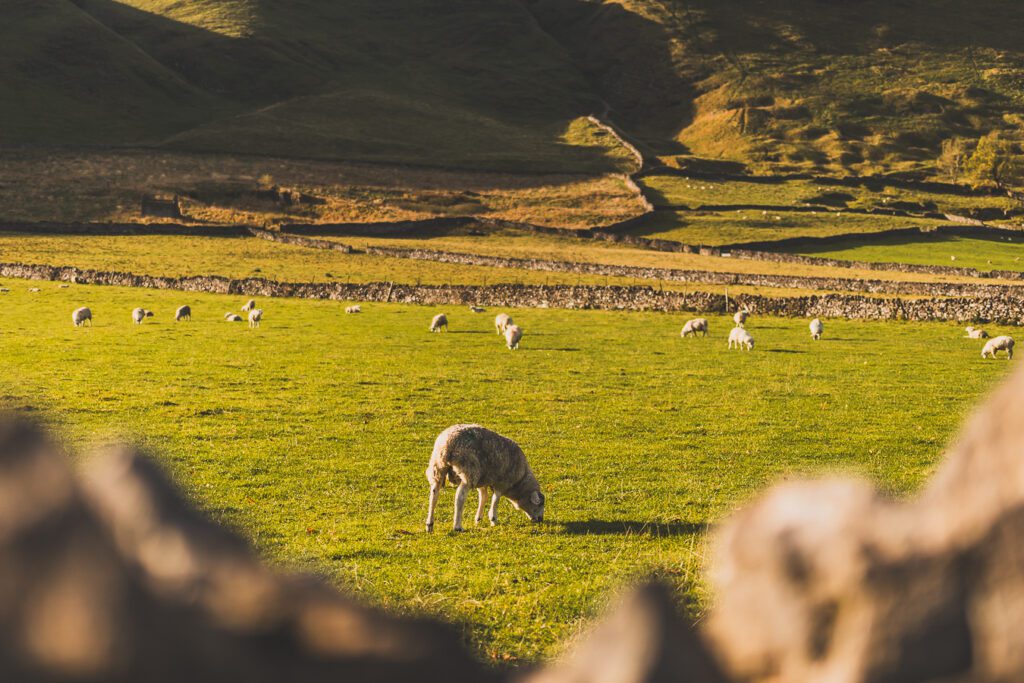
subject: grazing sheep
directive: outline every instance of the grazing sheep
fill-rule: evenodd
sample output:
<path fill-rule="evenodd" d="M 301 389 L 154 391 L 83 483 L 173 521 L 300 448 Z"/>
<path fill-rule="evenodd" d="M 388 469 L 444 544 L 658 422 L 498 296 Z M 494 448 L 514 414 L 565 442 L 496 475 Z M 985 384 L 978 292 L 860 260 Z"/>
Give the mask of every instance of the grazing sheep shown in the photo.
<path fill-rule="evenodd" d="M 749 315 L 749 310 L 745 308 L 736 312 L 733 318 L 735 323 L 739 327 L 743 327 Z"/>
<path fill-rule="evenodd" d="M 62 284 L 58 285 L 58 287 L 63 289 L 65 288 L 69 288 L 70 285 L 66 284 Z"/>
<path fill-rule="evenodd" d="M 823 332 L 823 324 L 817 317 L 811 321 L 809 326 L 812 339 L 816 340 L 820 340 Z"/>
<path fill-rule="evenodd" d="M 476 306 L 469 306 L 469 310 L 474 313 L 482 313 L 486 311 L 486 309 L 482 307 Z"/>
<path fill-rule="evenodd" d="M 345 314 L 357 314 L 361 313 L 361 309 L 360 305 L 353 305 L 345 308 Z"/>
<path fill-rule="evenodd" d="M 686 322 L 681 332 L 681 337 L 684 338 L 691 335 L 695 336 L 700 331 L 705 338 L 708 333 L 708 321 L 703 318 L 695 318 Z"/>
<path fill-rule="evenodd" d="M 89 325 L 92 326 L 92 314 L 90 309 L 86 307 L 81 307 L 74 310 L 72 317 L 73 323 L 75 327 L 83 326 L 88 321 Z"/>
<path fill-rule="evenodd" d="M 1013 350 L 1015 342 L 1011 337 L 1003 335 L 989 340 L 985 345 L 981 353 L 982 358 L 990 357 L 995 359 L 998 351 L 1006 351 L 1008 360 L 1013 358 Z"/>
<path fill-rule="evenodd" d="M 153 312 L 142 308 L 136 308 L 132 310 L 132 317 L 133 321 L 137 324 L 142 324 L 142 323 L 146 317 L 152 317 L 154 316 Z"/>
<path fill-rule="evenodd" d="M 731 330 L 728 340 L 728 348 L 732 348 L 752 350 L 754 346 L 754 338 L 744 328 L 737 326 Z"/>
<path fill-rule="evenodd" d="M 512 318 L 508 314 L 502 313 L 496 316 L 495 321 L 495 326 L 498 334 L 503 335 L 507 327 L 513 324 Z"/>
<path fill-rule="evenodd" d="M 231 322 L 242 322 L 244 319 L 239 315 L 233 312 L 225 313 L 225 320 Z"/>
<path fill-rule="evenodd" d="M 443 327 L 446 332 L 448 331 L 448 321 L 445 314 L 441 313 L 434 316 L 430 325 L 429 332 L 440 332 Z"/>
<path fill-rule="evenodd" d="M 0 293 L 8 293 L 10 292 L 10 288 L 0 287 Z"/>
<path fill-rule="evenodd" d="M 505 336 L 507 347 L 511 350 L 517 350 L 523 334 L 522 328 L 514 324 L 507 327 L 505 331 Z"/>
<path fill-rule="evenodd" d="M 175 315 L 174 321 L 191 320 L 191 310 L 189 305 L 183 305 L 176 310 Z"/>
<path fill-rule="evenodd" d="M 244 312 L 249 312 L 256 309 L 256 304 L 255 300 L 251 299 L 240 309 Z"/>
<path fill-rule="evenodd" d="M 430 461 L 425 473 L 430 486 L 426 531 L 433 531 L 435 508 L 440 491 L 448 480 L 457 485 L 453 529 L 462 532 L 462 514 L 466 496 L 472 487 L 478 490 L 479 500 L 475 520 L 478 525 L 482 518 L 486 489 L 491 489 L 491 503 L 488 517 L 491 525 L 497 524 L 497 504 L 502 496 L 509 498 L 515 507 L 521 510 L 534 522 L 543 522 L 545 498 L 521 448 L 513 441 L 479 425 L 460 424 L 445 429 L 436 439 Z"/>
<path fill-rule="evenodd" d="M 965 328 L 966 336 L 967 338 L 976 339 L 986 339 L 990 336 L 985 330 L 969 326 Z"/>
<path fill-rule="evenodd" d="M 248 315 L 248 319 L 249 327 L 252 328 L 259 327 L 260 325 L 263 313 L 263 310 L 258 308 L 249 311 Z"/>
<path fill-rule="evenodd" d="M 32 293 L 37 293 L 41 291 L 41 289 L 37 287 L 33 287 L 28 289 L 28 291 Z"/>

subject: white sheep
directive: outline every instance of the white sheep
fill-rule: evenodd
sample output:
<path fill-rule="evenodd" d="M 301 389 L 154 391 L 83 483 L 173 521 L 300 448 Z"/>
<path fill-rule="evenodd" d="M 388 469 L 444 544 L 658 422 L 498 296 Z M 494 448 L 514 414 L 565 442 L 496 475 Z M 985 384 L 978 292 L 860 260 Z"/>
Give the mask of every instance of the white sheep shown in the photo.
<path fill-rule="evenodd" d="M 259 327 L 260 325 L 263 313 L 263 309 L 256 308 L 249 311 L 248 315 L 248 319 L 249 327 L 252 328 Z"/>
<path fill-rule="evenodd" d="M 256 302 L 254 299 L 250 299 L 246 304 L 242 306 L 241 310 L 244 312 L 249 312 L 256 309 Z"/>
<path fill-rule="evenodd" d="M 73 323 L 75 327 L 83 326 L 87 322 L 92 326 L 92 314 L 90 309 L 86 307 L 81 307 L 74 310 L 72 316 Z"/>
<path fill-rule="evenodd" d="M 66 284 L 59 284 L 58 287 L 62 289 L 69 288 L 70 285 Z"/>
<path fill-rule="evenodd" d="M 823 324 L 820 319 L 816 318 L 811 321 L 809 326 L 812 339 L 816 340 L 820 340 L 823 332 Z"/>
<path fill-rule="evenodd" d="M 154 316 L 153 312 L 142 308 L 136 308 L 132 310 L 132 317 L 133 321 L 137 324 L 142 324 L 142 323 L 146 317 L 152 317 Z"/>
<path fill-rule="evenodd" d="M 243 318 L 239 315 L 233 312 L 229 312 L 225 314 L 225 320 L 231 322 L 243 322 Z"/>
<path fill-rule="evenodd" d="M 734 315 L 733 319 L 737 327 L 743 327 L 745 323 L 749 316 L 749 310 L 746 308 L 737 311 Z"/>
<path fill-rule="evenodd" d="M 505 336 L 507 347 L 511 350 L 517 350 L 521 339 L 522 339 L 523 333 L 522 328 L 514 324 L 507 327 L 505 331 Z"/>
<path fill-rule="evenodd" d="M 28 289 L 28 292 L 33 293 L 38 293 L 42 290 L 41 289 L 37 287 L 33 287 Z"/>
<path fill-rule="evenodd" d="M 444 331 L 448 331 L 448 321 L 445 314 L 441 313 L 434 316 L 431 322 L 429 330 L 431 332 L 440 332 L 443 327 Z"/>
<path fill-rule="evenodd" d="M 440 491 L 448 481 L 457 486 L 453 527 L 455 531 L 463 531 L 462 518 L 464 502 L 470 488 L 477 488 L 479 497 L 478 508 L 475 519 L 478 525 L 482 520 L 486 489 L 490 489 L 491 503 L 488 517 L 491 525 L 497 524 L 497 504 L 502 496 L 508 497 L 515 507 L 521 510 L 534 522 L 543 522 L 545 498 L 521 448 L 513 441 L 479 425 L 459 424 L 446 429 L 436 438 L 428 467 L 425 472 L 430 488 L 426 528 L 428 532 L 433 530 L 435 508 Z"/>
<path fill-rule="evenodd" d="M 998 351 L 1006 351 L 1008 360 L 1013 358 L 1013 350 L 1015 342 L 1011 337 L 1003 335 L 990 339 L 983 348 L 981 355 L 983 359 L 989 357 L 995 359 Z"/>
<path fill-rule="evenodd" d="M 975 328 L 971 326 L 965 327 L 966 338 L 975 339 L 986 339 L 990 336 L 986 331 L 980 328 Z"/>
<path fill-rule="evenodd" d="M 696 318 L 688 321 L 684 324 L 680 336 L 684 338 L 691 335 L 695 337 L 698 332 L 701 332 L 703 337 L 708 335 L 708 321 L 704 318 Z"/>
<path fill-rule="evenodd" d="M 353 305 L 345 308 L 345 314 L 357 314 L 361 313 L 361 309 L 360 305 Z"/>
<path fill-rule="evenodd" d="M 499 313 L 495 319 L 495 326 L 498 334 L 503 335 L 507 327 L 513 324 L 512 318 L 507 313 Z"/>
<path fill-rule="evenodd" d="M 176 310 L 174 319 L 176 321 L 191 320 L 191 310 L 189 305 L 183 305 Z"/>
<path fill-rule="evenodd" d="M 485 312 L 486 310 L 485 308 L 473 305 L 469 307 L 470 312 L 477 313 L 477 314 Z"/>
<path fill-rule="evenodd" d="M 744 328 L 737 326 L 731 330 L 728 340 L 728 348 L 752 350 L 754 346 L 754 338 Z"/>

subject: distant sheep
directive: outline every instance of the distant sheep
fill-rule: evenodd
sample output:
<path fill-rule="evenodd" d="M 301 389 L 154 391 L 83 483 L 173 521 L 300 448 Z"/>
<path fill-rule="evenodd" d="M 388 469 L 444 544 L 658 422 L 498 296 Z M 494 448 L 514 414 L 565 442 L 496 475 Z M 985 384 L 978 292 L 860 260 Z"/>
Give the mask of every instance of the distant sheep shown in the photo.
<path fill-rule="evenodd" d="M 231 322 L 242 322 L 245 320 L 241 316 L 237 314 L 232 312 L 225 313 L 225 320 Z"/>
<path fill-rule="evenodd" d="M 260 326 L 261 321 L 263 313 L 263 309 L 256 308 L 258 309 L 249 310 L 248 317 L 249 328 L 255 328 Z"/>
<path fill-rule="evenodd" d="M 823 324 L 820 319 L 815 318 L 811 321 L 809 326 L 812 339 L 816 340 L 820 340 L 823 332 Z"/>
<path fill-rule="evenodd" d="M 491 525 L 497 524 L 497 504 L 502 496 L 509 498 L 515 507 L 521 510 L 534 522 L 542 522 L 544 517 L 545 498 L 521 448 L 513 441 L 479 425 L 461 424 L 446 428 L 435 441 L 431 458 L 425 473 L 430 487 L 426 531 L 433 531 L 435 510 L 440 491 L 448 481 L 457 486 L 453 527 L 455 531 L 463 531 L 462 518 L 465 499 L 471 488 L 477 488 L 479 499 L 475 520 L 478 525 L 482 519 L 486 488 L 491 490 L 491 503 L 488 517 Z"/>
<path fill-rule="evenodd" d="M 33 287 L 28 289 L 28 291 L 32 293 L 38 293 L 42 290 L 40 288 L 36 287 Z"/>
<path fill-rule="evenodd" d="M 63 289 L 65 288 L 69 288 L 70 285 L 66 284 L 59 284 L 58 287 Z"/>
<path fill-rule="evenodd" d="M 353 305 L 345 308 L 345 314 L 357 314 L 361 313 L 361 309 L 360 305 Z"/>
<path fill-rule="evenodd" d="M 985 330 L 969 326 L 965 328 L 966 336 L 967 338 L 976 339 L 986 339 L 990 336 Z"/>
<path fill-rule="evenodd" d="M 191 310 L 189 305 L 183 305 L 176 310 L 174 319 L 176 321 L 191 320 Z"/>
<path fill-rule="evenodd" d="M 242 306 L 241 310 L 244 312 L 249 312 L 256 309 L 256 300 L 250 299 L 246 304 Z"/>
<path fill-rule="evenodd" d="M 513 324 L 512 318 L 507 313 L 501 313 L 496 316 L 495 323 L 496 330 L 499 335 L 503 335 L 507 327 Z"/>
<path fill-rule="evenodd" d="M 86 307 L 81 307 L 74 310 L 72 316 L 73 323 L 75 327 L 83 326 L 87 322 L 92 326 L 92 314 L 90 309 Z"/>
<path fill-rule="evenodd" d="M 702 336 L 707 336 L 708 332 L 708 321 L 704 318 L 696 318 L 688 321 L 684 324 L 680 336 L 684 338 L 691 335 L 695 337 L 698 332 L 702 333 Z"/>
<path fill-rule="evenodd" d="M 733 319 L 737 327 L 743 327 L 745 323 L 749 316 L 749 310 L 745 308 L 737 311 L 734 316 Z"/>
<path fill-rule="evenodd" d="M 1011 337 L 1003 335 L 989 340 L 985 345 L 981 353 L 982 358 L 992 357 L 994 360 L 998 351 L 1006 351 L 1008 360 L 1013 358 L 1013 350 L 1015 343 Z"/>
<path fill-rule="evenodd" d="M 8 293 L 10 292 L 10 288 L 0 287 L 0 293 Z"/>
<path fill-rule="evenodd" d="M 145 318 L 154 316 L 153 312 L 142 308 L 136 308 L 132 310 L 132 317 L 133 321 L 137 324 L 142 324 Z"/>
<path fill-rule="evenodd" d="M 511 350 L 517 350 L 521 339 L 522 339 L 523 333 L 522 328 L 514 324 L 507 327 L 505 331 L 505 336 L 507 347 Z"/>
<path fill-rule="evenodd" d="M 448 332 L 448 320 L 445 314 L 441 313 L 434 316 L 431 322 L 429 329 L 430 332 L 440 332 L 444 327 L 444 331 Z"/>
<path fill-rule="evenodd" d="M 754 346 L 754 339 L 743 327 L 734 327 L 730 333 L 728 340 L 728 348 L 732 348 L 752 350 Z"/>
<path fill-rule="evenodd" d="M 474 305 L 469 307 L 470 312 L 477 313 L 477 314 L 485 312 L 486 310 L 485 308 L 477 306 Z"/>

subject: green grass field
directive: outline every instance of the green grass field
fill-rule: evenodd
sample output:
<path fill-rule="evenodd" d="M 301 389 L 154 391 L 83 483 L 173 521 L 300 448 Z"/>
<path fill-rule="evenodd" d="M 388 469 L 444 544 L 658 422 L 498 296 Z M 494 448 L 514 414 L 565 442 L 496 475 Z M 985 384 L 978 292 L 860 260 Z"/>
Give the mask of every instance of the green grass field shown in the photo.
<path fill-rule="evenodd" d="M 493 309 L 479 316 L 449 308 L 451 333 L 430 335 L 425 328 L 438 308 L 363 304 L 363 315 L 345 316 L 340 301 L 260 300 L 266 318 L 258 331 L 220 318 L 244 299 L 179 292 L 43 284 L 41 293 L 27 293 L 28 282 L 8 280 L 0 345 L 6 368 L 0 387 L 4 405 L 41 415 L 73 446 L 119 436 L 139 440 L 166 464 L 198 504 L 248 536 L 275 564 L 321 573 L 367 600 L 398 611 L 441 615 L 460 624 L 481 655 L 499 662 L 551 656 L 597 612 L 615 586 L 651 571 L 666 577 L 701 611 L 710 599 L 698 573 L 705 556 L 705 529 L 773 480 L 798 475 L 841 471 L 862 474 L 899 496 L 918 488 L 970 407 L 1013 365 L 979 359 L 978 346 L 952 324 L 826 321 L 826 339 L 813 344 L 802 319 L 750 319 L 758 347 L 751 353 L 726 351 L 727 320 L 713 317 L 709 339 L 679 339 L 685 315 L 539 310 L 510 311 L 526 332 L 520 352 L 508 352 L 492 330 Z M 478 421 L 514 438 L 524 447 L 548 497 L 547 522 L 536 527 L 506 504 L 500 510 L 501 525 L 450 535 L 452 489 L 442 497 L 437 532 L 422 532 L 428 490 L 423 473 L 435 435 L 451 423 Z M 73 329 L 69 312 L 81 304 L 93 308 L 95 327 Z M 158 313 L 141 327 L 131 324 L 128 311 L 138 305 Z M 193 323 L 171 323 L 171 311 L 184 302 L 193 307 Z"/>
<path fill-rule="evenodd" d="M 658 211 L 641 222 L 629 228 L 629 234 L 669 240 L 695 245 L 713 245 L 736 244 L 804 237 L 818 237 L 854 233 L 870 233 L 893 229 L 915 227 L 927 229 L 946 223 L 942 221 L 914 218 L 899 218 L 826 211 L 796 213 L 742 210 L 721 212 L 690 212 Z"/>
<path fill-rule="evenodd" d="M 781 180 L 777 182 L 725 181 L 691 178 L 674 175 L 652 175 L 643 177 L 641 183 L 649 191 L 651 200 L 658 206 L 681 205 L 696 208 L 707 205 L 753 204 L 783 206 L 798 206 L 808 204 L 828 206 L 840 210 L 844 207 L 863 209 L 905 207 L 910 210 L 954 212 L 985 208 L 1005 210 L 1019 209 L 1018 205 L 1008 197 L 980 197 L 889 187 L 876 191 L 863 187 L 846 187 L 818 184 L 808 180 Z"/>
<path fill-rule="evenodd" d="M 969 238 L 945 235 L 922 235 L 912 240 L 873 242 L 868 238 L 861 240 L 853 239 L 815 249 L 799 248 L 800 253 L 829 258 L 875 262 L 897 262 L 924 265 L 936 265 L 974 268 L 982 271 L 997 270 L 1021 271 L 1024 267 L 1024 237 L 995 239 Z"/>

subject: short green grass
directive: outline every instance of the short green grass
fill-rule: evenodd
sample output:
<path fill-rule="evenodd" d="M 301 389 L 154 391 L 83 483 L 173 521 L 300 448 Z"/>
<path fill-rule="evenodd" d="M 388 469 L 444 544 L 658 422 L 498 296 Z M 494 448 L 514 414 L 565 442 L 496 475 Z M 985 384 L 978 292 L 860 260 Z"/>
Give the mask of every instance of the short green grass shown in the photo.
<path fill-rule="evenodd" d="M 687 212 L 659 211 L 629 228 L 630 234 L 696 245 L 720 245 L 779 240 L 792 238 L 829 236 L 853 233 L 870 233 L 902 228 L 932 228 L 946 223 L 942 221 L 913 218 L 899 218 L 827 211 L 810 212 L 760 211 L 743 210 L 716 212 Z"/>
<path fill-rule="evenodd" d="M 516 661 L 554 655 L 596 613 L 616 586 L 652 571 L 669 579 L 699 613 L 710 600 L 699 573 L 706 554 L 705 529 L 769 483 L 790 476 L 840 471 L 861 474 L 897 495 L 918 489 L 968 410 L 1014 363 L 981 361 L 978 342 L 964 339 L 958 325 L 826 320 L 825 340 L 811 342 L 805 320 L 752 318 L 747 325 L 758 342 L 751 354 L 726 350 L 727 319 L 712 317 L 710 338 L 679 339 L 685 315 L 555 310 L 510 310 L 526 332 L 520 352 L 508 352 L 493 331 L 493 315 L 444 308 L 365 304 L 361 315 L 343 315 L 341 302 L 260 299 L 266 318 L 258 331 L 222 320 L 222 314 L 243 304 L 243 298 L 179 292 L 57 285 L 6 281 L 0 351 L 6 365 L 0 388 L 2 403 L 48 419 L 72 447 L 118 436 L 140 441 L 167 465 L 197 503 L 246 535 L 277 565 L 318 571 L 368 601 L 402 612 L 438 614 L 459 624 L 485 659 Z M 547 521 L 536 527 L 505 503 L 499 525 L 450 535 L 452 492 L 446 489 L 434 535 L 422 531 L 428 489 L 423 473 L 436 434 L 451 423 L 480 421 L 522 444 L 548 496 Z M 73 329 L 69 313 L 80 304 L 93 308 L 95 327 Z M 449 334 L 428 334 L 429 318 L 444 309 L 452 320 Z M 130 323 L 129 311 L 143 305 L 158 314 L 140 327 Z M 194 322 L 174 324 L 170 312 L 184 302 L 192 305 Z"/>
<path fill-rule="evenodd" d="M 946 212 L 969 211 L 974 209 L 991 208 L 1002 210 L 1019 210 L 1020 206 L 1008 197 L 981 197 L 889 187 L 876 191 L 863 187 L 849 187 L 819 184 L 809 180 L 779 180 L 772 183 L 768 177 L 762 181 L 715 180 L 692 178 L 675 175 L 650 175 L 643 178 L 641 183 L 647 190 L 652 201 L 659 206 L 681 205 L 692 208 L 709 205 L 726 205 L 749 204 L 782 206 L 823 205 L 837 208 L 881 209 L 912 205 L 911 210 L 934 210 Z"/>
<path fill-rule="evenodd" d="M 997 238 L 971 238 L 945 235 L 923 234 L 908 240 L 889 240 L 873 241 L 869 238 L 847 240 L 825 246 L 819 249 L 802 247 L 798 251 L 805 254 L 829 258 L 875 262 L 894 262 L 923 265 L 935 265 L 974 268 L 982 271 L 999 270 L 1024 271 L 1024 236 Z"/>

